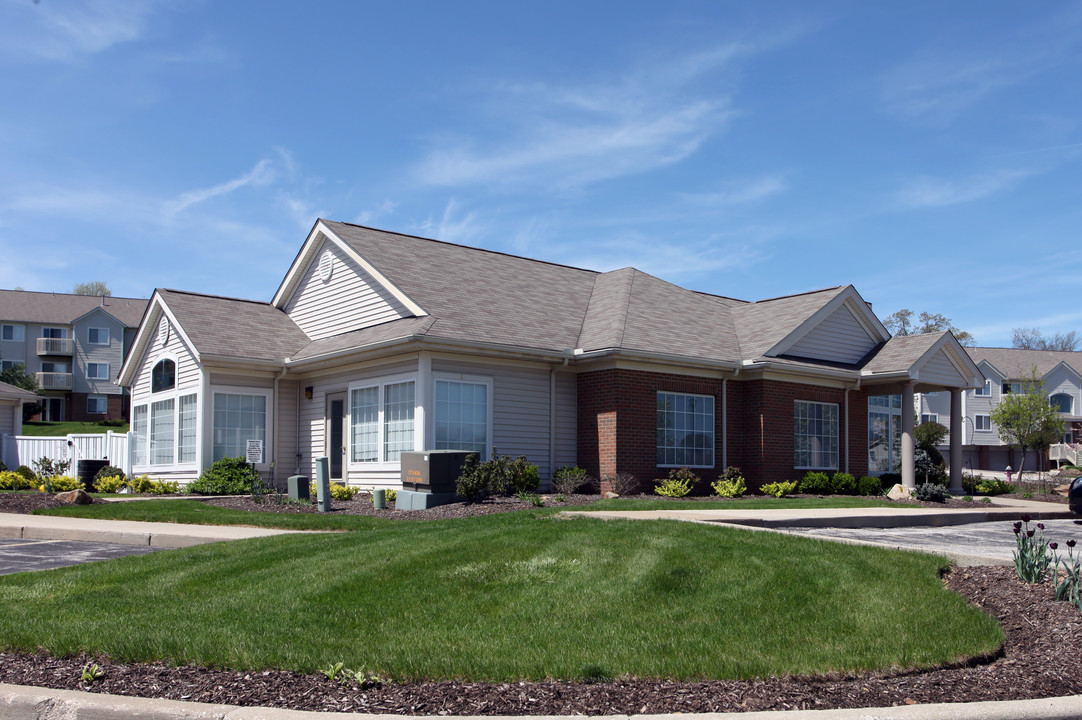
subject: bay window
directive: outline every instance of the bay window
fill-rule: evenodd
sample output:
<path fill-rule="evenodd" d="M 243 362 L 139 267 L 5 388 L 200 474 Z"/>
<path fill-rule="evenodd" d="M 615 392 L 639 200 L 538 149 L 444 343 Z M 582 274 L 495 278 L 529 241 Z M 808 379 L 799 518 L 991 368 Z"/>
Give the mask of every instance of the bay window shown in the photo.
<path fill-rule="evenodd" d="M 212 460 L 216 461 L 226 457 L 246 457 L 247 440 L 259 440 L 263 445 L 265 456 L 266 448 L 267 407 L 269 394 L 265 393 L 225 392 L 215 392 L 213 396 Z M 265 462 L 265 457 L 259 461 Z"/>

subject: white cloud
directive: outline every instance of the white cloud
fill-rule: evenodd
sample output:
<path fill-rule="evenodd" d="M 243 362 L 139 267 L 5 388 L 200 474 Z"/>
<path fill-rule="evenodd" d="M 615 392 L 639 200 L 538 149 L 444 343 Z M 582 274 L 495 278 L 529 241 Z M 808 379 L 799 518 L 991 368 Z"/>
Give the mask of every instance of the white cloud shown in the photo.
<path fill-rule="evenodd" d="M 477 238 L 482 234 L 482 228 L 473 212 L 462 213 L 457 200 L 452 198 L 446 205 L 443 213 L 439 221 L 434 221 L 430 218 L 420 224 L 420 230 L 422 234 L 443 241 L 464 244 L 476 243 Z"/>
<path fill-rule="evenodd" d="M 903 205 L 910 207 L 939 207 L 966 203 L 1008 190 L 1020 181 L 1036 173 L 1029 170 L 1001 170 L 994 172 L 972 175 L 965 178 L 952 180 L 925 176 L 911 180 L 900 190 L 896 193 L 896 199 Z"/>
<path fill-rule="evenodd" d="M 0 46 L 7 54 L 23 57 L 31 56 L 53 61 L 69 61 L 82 56 L 103 52 L 117 45 L 137 40 L 144 35 L 153 4 L 139 0 L 124 0 L 109 2 L 91 2 L 87 0 L 75 0 L 68 2 L 4 2 L 0 15 Z"/>
<path fill-rule="evenodd" d="M 366 225 L 370 225 L 375 222 L 380 218 L 393 214 L 398 205 L 398 203 L 385 198 L 377 207 L 364 210 L 359 213 L 354 220 L 357 224 Z"/>
<path fill-rule="evenodd" d="M 726 188 L 715 192 L 701 193 L 685 193 L 680 196 L 693 204 L 710 207 L 733 206 L 755 203 L 784 192 L 788 187 L 784 178 L 778 175 L 770 175 L 747 181 L 736 181 L 728 183 Z"/>
<path fill-rule="evenodd" d="M 453 186 L 523 183 L 558 189 L 638 173 L 678 162 L 695 152 L 707 138 L 723 132 L 734 115 L 729 94 L 716 83 L 698 83 L 704 73 L 717 73 L 750 49 L 732 44 L 665 62 L 653 62 L 648 68 L 607 81 L 570 86 L 492 83 L 479 90 L 482 99 L 473 104 L 493 116 L 477 123 L 489 126 L 493 120 L 504 134 L 493 139 L 492 135 L 437 139 L 435 148 L 416 165 L 415 174 L 423 184 Z"/>
<path fill-rule="evenodd" d="M 176 198 L 164 203 L 164 209 L 167 216 L 173 216 L 194 205 L 215 197 L 231 193 L 248 185 L 264 186 L 273 182 L 276 176 L 276 171 L 271 161 L 267 159 L 262 159 L 249 172 L 242 176 L 213 187 L 193 190 L 182 194 Z"/>

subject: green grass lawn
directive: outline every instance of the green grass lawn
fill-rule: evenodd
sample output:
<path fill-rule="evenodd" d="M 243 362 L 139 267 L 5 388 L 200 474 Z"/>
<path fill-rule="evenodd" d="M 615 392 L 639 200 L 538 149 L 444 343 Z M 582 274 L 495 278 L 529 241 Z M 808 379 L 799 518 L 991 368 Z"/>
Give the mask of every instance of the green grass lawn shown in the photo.
<path fill-rule="evenodd" d="M 25 436 L 65 436 L 69 434 L 104 434 L 110 430 L 116 433 L 127 433 L 129 428 L 128 423 L 117 426 L 105 426 L 95 422 L 62 421 L 64 422 L 23 422 L 21 434 Z"/>
<path fill-rule="evenodd" d="M 1004 639 L 998 624 L 943 588 L 937 571 L 946 561 L 931 556 L 673 521 L 600 522 L 584 517 L 567 518 L 546 509 L 445 521 L 403 522 L 361 517 L 341 518 L 353 532 L 286 536 L 207 545 L 50 571 L 0 576 L 0 647 L 29 651 L 42 647 L 55 654 L 107 654 L 117 662 L 154 660 L 245 669 L 279 668 L 311 672 L 335 662 L 372 669 L 393 678 L 491 680 L 618 677 L 734 678 L 933 665 L 993 651 Z M 197 505 L 183 501 L 162 501 L 134 506 Z"/>
<path fill-rule="evenodd" d="M 662 497 L 654 498 L 605 498 L 586 506 L 577 506 L 566 509 L 576 511 L 613 510 L 639 511 L 644 510 L 773 509 L 783 509 L 787 510 L 804 509 L 887 507 L 902 509 L 911 509 L 920 506 L 897 502 L 877 497 L 836 496 L 807 498 L 777 498 L 766 496 L 750 496 L 732 499 L 684 501 Z"/>

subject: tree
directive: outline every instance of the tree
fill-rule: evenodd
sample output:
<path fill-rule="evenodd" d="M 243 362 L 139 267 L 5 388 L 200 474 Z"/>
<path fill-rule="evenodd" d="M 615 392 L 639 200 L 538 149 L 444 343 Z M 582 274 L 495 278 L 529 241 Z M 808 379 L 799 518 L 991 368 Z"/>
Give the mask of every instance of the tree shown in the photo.
<path fill-rule="evenodd" d="M 932 314 L 922 311 L 915 322 L 912 318 L 913 314 L 909 309 L 902 309 L 884 318 L 884 325 L 894 336 L 904 336 L 947 331 L 951 332 L 962 346 L 971 347 L 975 345 L 975 339 L 969 332 L 960 330 L 952 324 L 950 319 L 941 314 Z"/>
<path fill-rule="evenodd" d="M 0 381 L 41 395 L 42 391 L 34 376 L 26 371 L 24 364 L 18 363 L 0 373 Z M 40 403 L 23 403 L 23 418 L 24 422 L 38 412 Z"/>
<path fill-rule="evenodd" d="M 72 293 L 78 295 L 101 296 L 111 296 L 111 291 L 108 287 L 105 281 L 96 280 L 84 283 L 79 283 L 74 286 Z"/>
<path fill-rule="evenodd" d="M 1064 435 L 1065 429 L 1064 423 L 1057 410 L 1049 402 L 1044 390 L 1044 384 L 1034 367 L 1030 376 L 1022 382 L 1022 392 L 1005 395 L 991 412 L 991 421 L 997 426 L 1001 440 L 1008 445 L 1020 446 L 1021 452 L 1019 474 L 1024 467 L 1027 450 L 1044 451 Z"/>
<path fill-rule="evenodd" d="M 1012 347 L 1020 349 L 1027 349 L 1061 351 L 1077 351 L 1080 340 L 1076 331 L 1072 331 L 1064 333 L 1057 333 L 1053 336 L 1047 338 L 1043 336 L 1038 328 L 1012 328 Z"/>

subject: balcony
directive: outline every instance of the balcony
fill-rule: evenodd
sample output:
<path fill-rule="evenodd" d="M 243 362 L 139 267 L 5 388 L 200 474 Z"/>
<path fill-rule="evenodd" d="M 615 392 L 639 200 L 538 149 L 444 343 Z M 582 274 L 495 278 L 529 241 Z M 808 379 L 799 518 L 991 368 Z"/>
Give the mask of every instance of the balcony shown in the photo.
<path fill-rule="evenodd" d="M 74 351 L 74 340 L 69 338 L 38 338 L 36 348 L 38 356 L 72 356 Z"/>
<path fill-rule="evenodd" d="M 41 372 L 35 373 L 37 381 L 42 390 L 48 391 L 53 390 L 71 390 L 73 386 L 73 373 Z"/>

